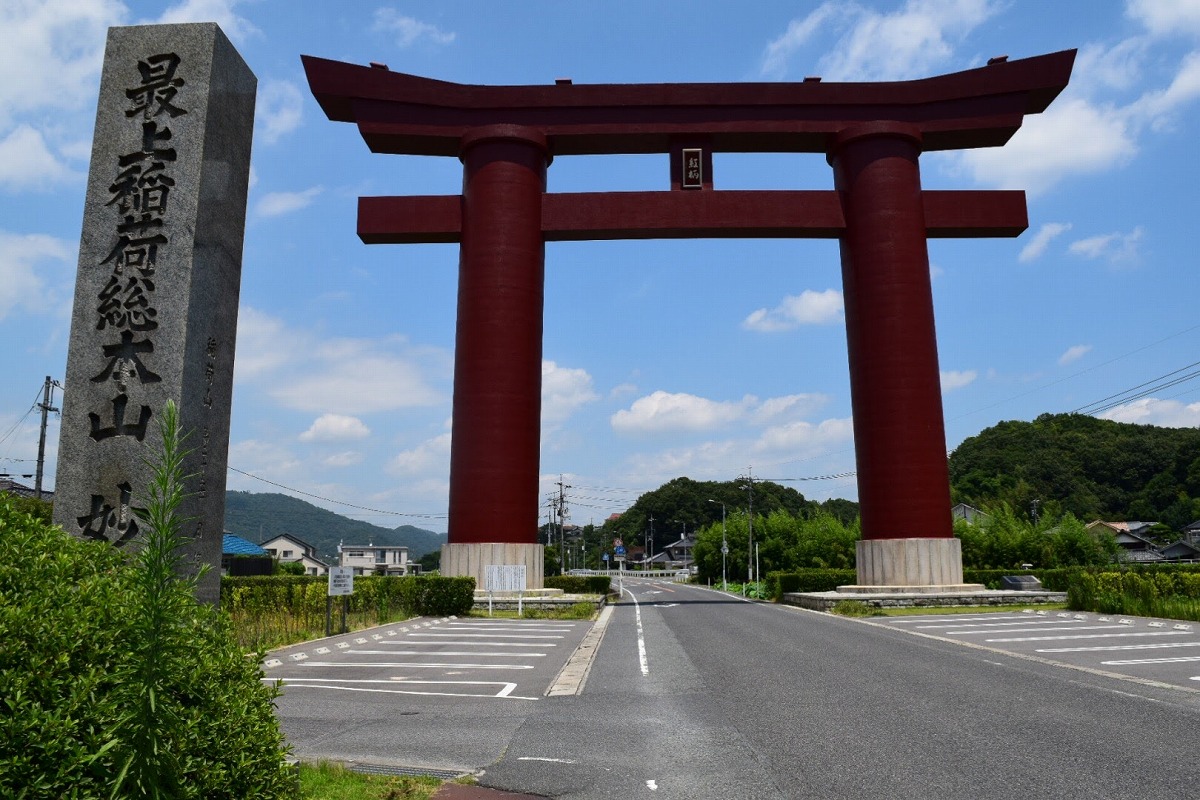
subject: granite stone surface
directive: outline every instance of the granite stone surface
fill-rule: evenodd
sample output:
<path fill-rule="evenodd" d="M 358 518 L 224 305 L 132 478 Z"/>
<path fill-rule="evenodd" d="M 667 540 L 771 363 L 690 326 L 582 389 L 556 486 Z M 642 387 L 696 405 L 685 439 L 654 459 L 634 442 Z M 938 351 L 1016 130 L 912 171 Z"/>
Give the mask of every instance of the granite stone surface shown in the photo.
<path fill-rule="evenodd" d="M 256 78 L 216 24 L 201 23 L 110 28 L 105 54 L 85 204 L 68 357 L 55 496 L 55 522 L 74 535 L 104 540 L 123 548 L 135 543 L 140 523 L 135 509 L 145 508 L 152 462 L 160 448 L 159 415 L 168 398 L 176 401 L 190 454 L 185 465 L 187 498 L 183 507 L 186 563 L 214 566 L 200 586 L 200 598 L 215 603 L 218 596 L 234 353 L 256 84 Z"/>

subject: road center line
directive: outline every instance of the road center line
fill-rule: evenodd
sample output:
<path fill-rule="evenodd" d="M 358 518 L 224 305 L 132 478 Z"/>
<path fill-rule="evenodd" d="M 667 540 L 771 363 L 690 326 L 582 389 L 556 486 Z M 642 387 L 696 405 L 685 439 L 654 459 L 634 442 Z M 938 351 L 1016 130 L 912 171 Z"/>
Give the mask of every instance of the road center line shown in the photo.
<path fill-rule="evenodd" d="M 648 676 L 649 672 L 642 621 L 640 611 L 640 606 L 635 595 L 628 589 L 622 587 L 622 591 L 628 594 L 633 600 L 635 604 L 635 610 L 640 668 L 643 676 Z"/>

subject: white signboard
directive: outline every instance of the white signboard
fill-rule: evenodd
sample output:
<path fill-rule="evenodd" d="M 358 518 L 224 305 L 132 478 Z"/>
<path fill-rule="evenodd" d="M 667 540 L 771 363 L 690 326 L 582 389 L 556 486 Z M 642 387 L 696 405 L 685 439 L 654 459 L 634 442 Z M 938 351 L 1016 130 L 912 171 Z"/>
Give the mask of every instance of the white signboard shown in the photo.
<path fill-rule="evenodd" d="M 527 589 L 526 576 L 526 565 L 486 565 L 484 590 L 490 592 L 523 592 Z"/>
<path fill-rule="evenodd" d="M 334 596 L 349 595 L 353 594 L 353 567 L 330 567 L 329 570 L 328 596 Z"/>

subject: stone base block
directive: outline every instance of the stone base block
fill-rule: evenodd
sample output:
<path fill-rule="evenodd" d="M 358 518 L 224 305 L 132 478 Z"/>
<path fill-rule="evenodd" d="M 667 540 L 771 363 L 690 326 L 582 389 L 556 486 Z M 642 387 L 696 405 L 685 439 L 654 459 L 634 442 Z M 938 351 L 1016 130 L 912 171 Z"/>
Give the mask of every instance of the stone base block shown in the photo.
<path fill-rule="evenodd" d="M 486 567 L 492 565 L 526 565 L 526 585 L 529 590 L 539 590 L 544 588 L 544 545 L 538 544 L 491 543 L 452 543 L 442 545 L 440 574 L 450 576 L 469 576 L 475 578 L 477 590 L 485 586 Z"/>
<path fill-rule="evenodd" d="M 973 591 L 985 587 L 963 584 L 961 543 L 956 537 L 936 538 L 884 539 L 860 540 L 857 544 L 857 586 L 839 587 L 839 591 L 876 591 L 881 587 L 908 592 L 923 591 L 921 587 L 928 587 L 928 591 Z"/>

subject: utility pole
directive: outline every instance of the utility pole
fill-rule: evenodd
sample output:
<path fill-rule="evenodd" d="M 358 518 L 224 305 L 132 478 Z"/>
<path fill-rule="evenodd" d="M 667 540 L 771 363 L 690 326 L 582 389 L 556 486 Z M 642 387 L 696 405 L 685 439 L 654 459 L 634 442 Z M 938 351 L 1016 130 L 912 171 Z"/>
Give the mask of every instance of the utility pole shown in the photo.
<path fill-rule="evenodd" d="M 654 519 L 652 515 L 649 518 L 648 556 L 649 562 L 646 566 L 647 571 L 653 564 L 652 560 L 654 555 L 653 550 L 653 542 L 654 532 L 653 525 Z"/>
<path fill-rule="evenodd" d="M 40 500 L 43 494 L 42 486 L 43 482 L 45 450 L 48 416 L 49 411 L 59 412 L 58 408 L 52 407 L 52 395 L 54 386 L 62 386 L 47 375 L 44 384 L 43 401 L 37 405 L 41 410 L 41 419 L 38 452 L 35 477 L 35 497 Z"/>
<path fill-rule="evenodd" d="M 750 582 L 754 582 L 754 551 L 753 528 L 753 486 L 752 467 L 748 467 L 747 479 L 747 483 L 744 488 L 748 489 L 749 505 L 748 531 L 749 535 L 748 544 L 748 574 Z"/>
<path fill-rule="evenodd" d="M 565 572 L 566 566 L 565 541 L 564 525 L 565 519 L 568 515 L 565 499 L 565 489 L 574 487 L 564 484 L 562 475 L 560 473 L 560 478 L 557 484 L 559 491 L 557 510 L 559 521 L 560 545 L 559 551 L 560 561 L 560 572 Z"/>

